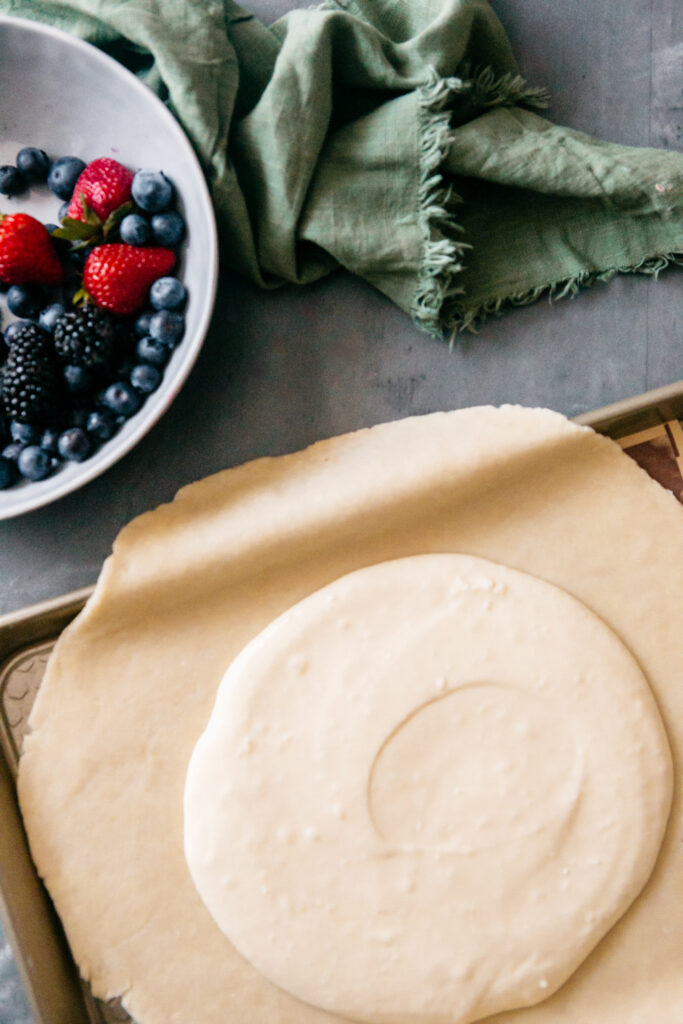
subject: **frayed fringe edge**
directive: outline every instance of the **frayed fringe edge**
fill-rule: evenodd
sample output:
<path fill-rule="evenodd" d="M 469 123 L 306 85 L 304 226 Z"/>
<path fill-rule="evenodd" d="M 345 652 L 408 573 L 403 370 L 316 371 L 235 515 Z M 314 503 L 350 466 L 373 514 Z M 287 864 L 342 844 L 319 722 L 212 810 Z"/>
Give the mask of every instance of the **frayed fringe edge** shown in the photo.
<path fill-rule="evenodd" d="M 661 255 L 645 258 L 635 265 L 612 268 L 601 272 L 586 271 L 563 280 L 524 291 L 511 296 L 487 301 L 474 309 L 466 312 L 449 310 L 443 312 L 441 336 L 450 331 L 450 346 L 454 344 L 456 334 L 462 331 L 469 331 L 474 333 L 490 319 L 503 314 L 507 309 L 533 304 L 545 295 L 551 303 L 567 298 L 573 298 L 586 288 L 600 282 L 608 282 L 618 274 L 646 274 L 656 279 L 662 271 L 672 266 L 683 267 L 683 252 L 672 252 Z"/>
<path fill-rule="evenodd" d="M 439 171 L 446 158 L 450 137 L 450 111 L 448 107 L 455 95 L 462 94 L 464 85 L 460 78 L 440 78 L 433 68 L 428 79 L 419 92 L 419 150 L 418 223 L 423 239 L 423 246 L 416 293 L 410 313 L 420 330 L 438 335 L 442 333 L 444 304 L 464 292 L 456 281 L 463 268 L 462 257 L 471 246 L 454 237 L 463 230 L 454 218 L 454 210 L 462 201 Z"/>
<path fill-rule="evenodd" d="M 507 73 L 497 78 L 491 67 L 472 71 L 469 65 L 464 65 L 459 72 L 464 81 L 472 106 L 479 110 L 502 106 L 521 106 L 544 110 L 549 104 L 549 92 L 543 87 L 529 87 L 521 74 Z"/>
<path fill-rule="evenodd" d="M 454 213 L 462 200 L 440 172 L 450 145 L 452 109 L 455 99 L 466 99 L 469 107 L 480 110 L 492 107 L 521 105 L 542 108 L 548 103 L 545 89 L 529 88 L 521 76 L 510 73 L 497 77 L 491 68 L 484 68 L 472 74 L 469 65 L 463 65 L 461 77 L 440 77 L 433 67 L 418 94 L 420 143 L 419 148 L 418 224 L 424 240 L 416 293 L 411 309 L 412 318 L 419 329 L 440 338 L 444 333 L 444 309 L 464 290 L 458 283 L 458 276 L 464 268 L 463 257 L 471 246 L 457 237 L 463 230 Z"/>

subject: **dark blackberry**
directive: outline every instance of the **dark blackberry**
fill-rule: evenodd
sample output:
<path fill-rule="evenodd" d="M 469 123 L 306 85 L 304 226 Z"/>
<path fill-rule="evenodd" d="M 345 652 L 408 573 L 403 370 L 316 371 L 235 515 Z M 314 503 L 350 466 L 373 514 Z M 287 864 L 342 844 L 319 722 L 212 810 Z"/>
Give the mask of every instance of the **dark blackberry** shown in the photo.
<path fill-rule="evenodd" d="M 9 325 L 5 332 L 5 340 L 11 352 L 28 356 L 33 353 L 39 353 L 44 356 L 49 355 L 51 350 L 50 337 L 39 325 L 29 320 L 19 320 Z"/>
<path fill-rule="evenodd" d="M 104 311 L 92 305 L 87 305 L 81 308 L 69 310 L 59 317 L 55 324 L 53 333 L 55 350 L 60 359 L 66 364 L 100 370 L 110 362 L 117 339 L 117 331 L 112 318 Z"/>
<path fill-rule="evenodd" d="M 60 375 L 49 346 L 49 337 L 35 325 L 28 325 L 13 337 L 11 347 L 0 378 L 0 390 L 2 402 L 7 418 L 19 424 L 47 425 L 59 420 L 62 410 L 62 392 Z"/>

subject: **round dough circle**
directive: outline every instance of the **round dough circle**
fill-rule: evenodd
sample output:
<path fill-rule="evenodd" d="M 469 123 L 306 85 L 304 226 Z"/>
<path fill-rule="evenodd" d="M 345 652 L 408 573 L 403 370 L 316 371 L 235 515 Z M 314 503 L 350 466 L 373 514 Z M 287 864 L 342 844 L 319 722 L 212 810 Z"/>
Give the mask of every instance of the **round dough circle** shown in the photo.
<path fill-rule="evenodd" d="M 301 601 L 276 619 L 243 649 L 223 678 L 208 726 L 192 755 L 185 788 L 185 854 L 194 883 L 218 926 L 263 975 L 302 1000 L 336 1014 L 372 1024 L 441 1024 L 445 1020 L 469 1021 L 543 1000 L 565 981 L 633 901 L 652 871 L 667 818 L 671 786 L 668 749 L 655 703 L 639 665 L 607 625 L 572 596 L 547 582 L 490 561 L 458 554 L 430 554 L 397 559 L 354 571 Z"/>

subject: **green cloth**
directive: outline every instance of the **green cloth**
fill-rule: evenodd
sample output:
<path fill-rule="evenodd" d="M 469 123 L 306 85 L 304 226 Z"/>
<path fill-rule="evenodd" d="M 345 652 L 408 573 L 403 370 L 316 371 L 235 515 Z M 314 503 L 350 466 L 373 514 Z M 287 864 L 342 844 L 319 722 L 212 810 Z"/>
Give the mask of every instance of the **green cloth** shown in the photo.
<path fill-rule="evenodd" d="M 461 327 L 474 327 L 506 305 L 532 301 L 544 292 L 560 296 L 622 270 L 656 273 L 670 262 L 683 262 L 683 153 L 606 144 L 550 123 L 528 108 L 543 107 L 542 93 L 524 86 L 505 33 L 486 0 L 337 0 L 321 8 L 293 11 L 268 28 L 230 0 L 0 0 L 0 11 L 47 22 L 89 40 L 119 58 L 166 99 L 194 143 L 210 182 L 222 243 L 222 260 L 264 286 L 313 281 L 340 265 L 365 278 L 411 314 L 422 329 L 449 337 Z"/>

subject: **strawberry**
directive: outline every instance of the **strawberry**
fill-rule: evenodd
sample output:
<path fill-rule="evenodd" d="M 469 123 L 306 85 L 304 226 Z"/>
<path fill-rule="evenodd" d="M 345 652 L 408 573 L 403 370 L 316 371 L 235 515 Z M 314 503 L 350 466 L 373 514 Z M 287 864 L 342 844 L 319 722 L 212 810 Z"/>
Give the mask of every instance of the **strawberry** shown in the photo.
<path fill-rule="evenodd" d="M 120 243 L 111 243 L 97 246 L 92 250 L 86 260 L 83 272 L 84 293 L 80 297 L 89 297 L 95 304 L 116 314 L 127 315 L 137 312 L 145 303 L 150 287 L 156 279 L 169 273 L 175 263 L 175 254 L 172 250 L 161 247 L 141 247 Z"/>
<path fill-rule="evenodd" d="M 59 285 L 64 281 L 64 271 L 56 255 L 50 235 L 43 224 L 28 214 L 22 213 L 16 213 L 0 217 L 0 280 L 6 284 L 26 284 Z"/>
<path fill-rule="evenodd" d="M 87 221 L 87 210 L 94 212 L 102 225 L 122 205 L 131 201 L 131 188 L 134 175 L 129 169 L 111 158 L 98 158 L 87 165 L 77 180 L 67 212 L 68 217 L 76 220 Z"/>
<path fill-rule="evenodd" d="M 131 195 L 131 188 L 134 175 L 129 169 L 111 158 L 98 158 L 87 165 L 78 178 L 67 211 L 67 215 L 62 219 L 61 226 L 54 232 L 55 236 L 75 243 L 79 247 L 105 239 L 118 225 L 125 215 L 133 210 L 134 204 Z"/>

